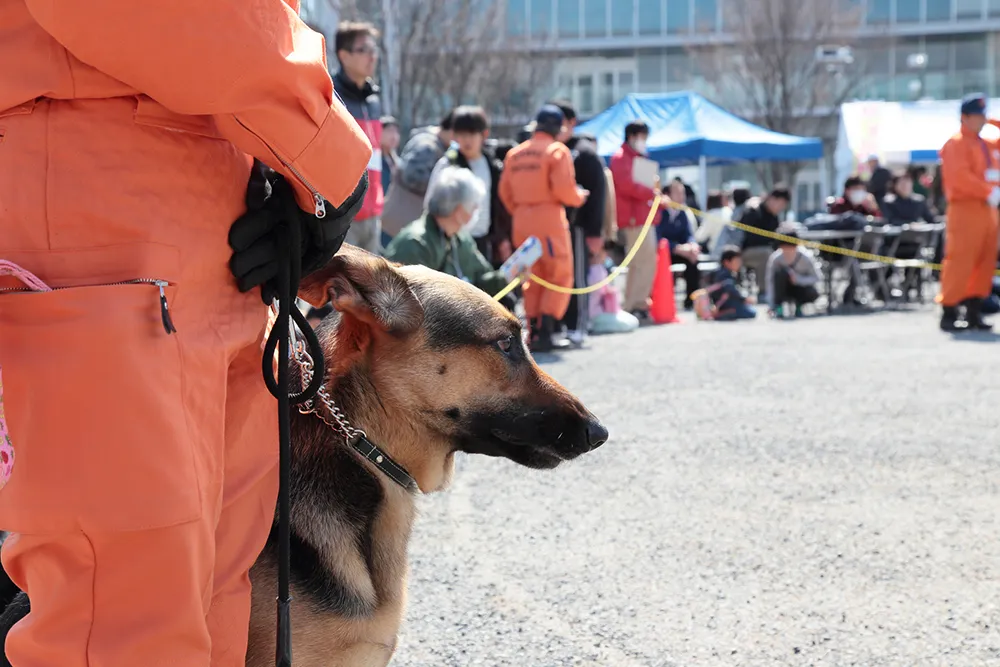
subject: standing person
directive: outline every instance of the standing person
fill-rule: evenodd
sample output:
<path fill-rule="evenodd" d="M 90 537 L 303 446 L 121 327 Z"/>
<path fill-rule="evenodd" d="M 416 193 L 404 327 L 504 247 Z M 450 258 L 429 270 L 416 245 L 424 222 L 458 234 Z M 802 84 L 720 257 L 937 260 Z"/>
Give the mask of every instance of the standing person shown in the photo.
<path fill-rule="evenodd" d="M 965 97 L 961 106 L 961 131 L 948 140 L 940 152 L 942 178 L 947 201 L 945 254 L 941 275 L 941 300 L 943 311 L 940 326 L 944 331 L 955 331 L 966 328 L 973 330 L 988 330 L 993 327 L 981 318 L 982 302 L 991 295 L 993 274 L 997 265 L 998 206 L 1000 202 L 1000 146 L 996 141 L 983 139 L 979 134 L 987 123 L 1000 127 L 1000 122 L 986 119 L 986 96 L 976 94 Z M 964 327 L 958 320 L 960 304 L 966 306 Z"/>
<path fill-rule="evenodd" d="M 867 190 L 873 197 L 877 206 L 881 207 L 884 197 L 888 194 L 890 185 L 892 180 L 892 174 L 888 169 L 880 165 L 878 156 L 873 154 L 868 157 L 868 165 L 871 171 L 867 186 Z"/>
<path fill-rule="evenodd" d="M 388 197 L 392 179 L 397 167 L 399 156 L 397 151 L 400 143 L 400 132 L 398 122 L 393 116 L 388 115 L 381 118 L 382 130 L 381 140 L 382 164 L 381 178 L 385 201 Z M 383 224 L 381 232 L 381 244 L 383 248 L 387 246 L 392 237 L 386 231 Z"/>
<path fill-rule="evenodd" d="M 400 131 L 398 122 L 393 116 L 387 115 L 380 119 L 382 130 L 381 138 L 382 168 L 381 174 L 383 193 L 388 193 L 393 175 L 396 169 L 399 159 L 398 150 L 400 143 Z"/>
<path fill-rule="evenodd" d="M 645 122 L 638 120 L 629 123 L 625 129 L 625 139 L 622 145 L 611 158 L 609 166 L 614 181 L 618 227 L 624 238 L 627 253 L 636 244 L 655 197 L 659 194 L 658 188 L 636 182 L 633 177 L 633 166 L 635 159 L 647 155 L 646 144 L 650 130 Z M 657 241 L 655 231 L 651 228 L 628 268 L 623 309 L 633 315 L 642 323 L 651 323 L 649 312 L 649 299 L 655 276 L 657 260 Z"/>
<path fill-rule="evenodd" d="M 589 269 L 593 257 L 603 254 L 603 236 L 605 204 L 607 196 L 607 186 L 604 163 L 598 155 L 596 138 L 589 136 L 573 136 L 578 120 L 575 108 L 568 101 L 558 101 L 551 103 L 560 108 L 566 119 L 566 130 L 558 139 L 567 145 L 573 157 L 576 181 L 579 186 L 590 193 L 586 201 L 579 209 L 568 209 L 574 262 L 574 288 L 587 288 Z M 588 307 L 590 300 L 588 294 L 573 295 L 562 322 L 570 341 L 578 347 L 583 344 L 588 328 L 590 316 Z"/>
<path fill-rule="evenodd" d="M 772 190 L 764 200 L 747 202 L 740 219 L 743 224 L 753 228 L 776 233 L 780 223 L 780 217 L 790 204 L 791 196 L 789 189 L 779 186 Z M 763 235 L 745 232 L 742 247 L 744 265 L 754 272 L 758 289 L 762 292 L 758 296 L 758 302 L 764 302 L 769 295 L 767 291 L 766 268 L 768 260 L 777 244 L 772 238 Z"/>
<path fill-rule="evenodd" d="M 364 132 L 374 150 L 368 167 L 369 187 L 365 201 L 350 229 L 346 242 L 376 254 L 382 251 L 382 229 L 380 216 L 383 210 L 382 162 L 381 139 L 382 131 L 379 89 L 372 79 L 378 61 L 377 31 L 370 23 L 343 22 L 338 28 L 335 38 L 336 54 L 341 67 L 333 79 L 336 93 Z"/>
<path fill-rule="evenodd" d="M 448 166 L 455 166 L 470 170 L 483 185 L 483 200 L 478 203 L 476 213 L 468 223 L 466 230 L 474 240 L 479 251 L 490 263 L 498 266 L 511 255 L 511 216 L 499 198 L 499 185 L 503 164 L 485 151 L 485 141 L 489 134 L 489 120 L 484 110 L 477 106 L 462 106 L 454 110 L 452 117 L 452 131 L 457 147 L 449 148 L 433 169 L 424 202 L 424 210 L 428 206 L 435 181 Z"/>
<path fill-rule="evenodd" d="M 384 206 L 382 218 L 383 227 L 389 236 L 395 236 L 403 227 L 421 216 L 425 197 L 431 173 L 452 142 L 452 111 L 436 126 L 415 129 L 401 151 L 391 189 Z"/>
<path fill-rule="evenodd" d="M 0 90 L 3 137 L 0 154 L 0 259 L 13 262 L 58 291 L 0 294 L 0 358 L 4 428 L 17 454 L 10 478 L 0 491 L 0 526 L 13 532 L 1 548 L 4 571 L 30 597 L 31 611 L 6 637 L 6 658 L 17 667 L 243 666 L 245 660 L 251 600 L 249 573 L 273 525 L 278 485 L 278 431 L 273 400 L 261 376 L 261 338 L 267 314 L 258 285 L 270 282 L 267 267 L 277 261 L 270 224 L 245 238 L 254 218 L 297 215 L 307 228 L 303 273 L 322 265 L 334 254 L 366 192 L 371 145 L 336 96 L 327 69 L 323 37 L 301 23 L 291 2 L 254 2 L 251 21 L 245 2 L 177 3 L 22 1 L 5 3 L 4 54 L 31 75 L 5 78 Z M 268 189 L 252 155 L 281 173 Z M 302 210 L 284 209 L 294 199 Z"/>
<path fill-rule="evenodd" d="M 669 208 L 663 212 L 657 228 L 658 240 L 666 239 L 670 245 L 672 262 L 681 263 L 685 266 L 684 274 L 686 294 L 684 304 L 686 311 L 693 307 L 692 295 L 700 286 L 700 274 L 698 266 L 700 246 L 695 239 L 697 223 L 693 214 L 685 203 Z M 670 182 L 668 193 L 671 201 L 678 202 L 686 201 L 685 187 L 683 181 L 676 179 Z"/>
<path fill-rule="evenodd" d="M 571 287 L 573 277 L 573 260 L 565 206 L 579 207 L 586 201 L 588 193 L 576 184 L 572 157 L 568 148 L 555 139 L 564 131 L 565 118 L 558 106 L 544 105 L 538 113 L 533 137 L 508 152 L 500 184 L 500 198 L 513 216 L 513 243 L 518 247 L 530 236 L 536 236 L 542 243 L 543 253 L 532 269 L 532 273 L 557 286 Z M 571 296 L 529 282 L 524 291 L 525 311 L 530 320 L 531 350 L 539 352 L 552 350 L 556 322 L 564 316 Z"/>

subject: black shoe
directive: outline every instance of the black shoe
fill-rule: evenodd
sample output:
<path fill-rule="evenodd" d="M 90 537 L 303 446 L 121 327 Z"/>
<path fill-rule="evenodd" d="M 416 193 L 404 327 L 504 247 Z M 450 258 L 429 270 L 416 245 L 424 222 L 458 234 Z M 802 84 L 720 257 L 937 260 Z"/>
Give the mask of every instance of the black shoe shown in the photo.
<path fill-rule="evenodd" d="M 953 333 L 966 330 L 966 324 L 958 321 L 958 309 L 954 306 L 944 306 L 940 323 L 940 327 L 942 331 Z"/>
<path fill-rule="evenodd" d="M 542 316 L 542 326 L 541 324 L 542 335 L 546 335 L 546 331 L 550 341 L 551 349 L 563 350 L 572 347 L 572 343 L 564 334 L 561 328 L 558 327 L 555 319 L 551 316 Z"/>
<path fill-rule="evenodd" d="M 651 317 L 648 310 L 640 309 L 631 311 L 631 313 L 639 322 L 640 326 L 647 325 L 651 323 Z"/>
<path fill-rule="evenodd" d="M 966 311 L 965 321 L 966 321 L 968 330 L 977 331 L 992 331 L 993 325 L 982 319 L 981 311 L 982 305 L 982 299 L 974 298 L 965 301 Z"/>
<path fill-rule="evenodd" d="M 553 348 L 552 343 L 551 331 L 546 334 L 543 330 L 542 323 L 540 318 L 531 318 L 529 326 L 530 330 L 529 349 L 532 353 L 545 352 L 551 352 Z"/>

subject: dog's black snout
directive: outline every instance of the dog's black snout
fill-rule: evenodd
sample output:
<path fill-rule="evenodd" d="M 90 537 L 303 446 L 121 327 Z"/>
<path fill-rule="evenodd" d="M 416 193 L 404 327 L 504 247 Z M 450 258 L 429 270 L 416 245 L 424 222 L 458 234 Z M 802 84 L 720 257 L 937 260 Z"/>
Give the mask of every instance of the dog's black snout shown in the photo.
<path fill-rule="evenodd" d="M 588 423 L 586 432 L 587 436 L 588 444 L 591 449 L 595 449 L 603 444 L 608 440 L 609 434 L 607 430 L 599 420 L 591 419 Z"/>

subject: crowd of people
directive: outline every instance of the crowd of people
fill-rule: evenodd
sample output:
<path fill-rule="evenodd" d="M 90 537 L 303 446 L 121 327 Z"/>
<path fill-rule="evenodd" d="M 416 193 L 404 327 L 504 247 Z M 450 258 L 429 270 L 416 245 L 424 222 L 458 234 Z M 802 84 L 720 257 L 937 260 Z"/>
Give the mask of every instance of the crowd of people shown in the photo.
<path fill-rule="evenodd" d="M 347 241 L 398 262 L 422 264 L 457 276 L 493 293 L 503 286 L 499 268 L 530 235 L 541 240 L 543 252 L 531 273 L 555 285 L 583 287 L 601 280 L 637 242 L 657 195 L 661 198 L 652 233 L 646 234 L 629 265 L 622 294 L 613 285 L 592 294 L 574 296 L 528 283 L 506 298 L 509 307 L 522 298 L 533 351 L 546 351 L 581 346 L 588 332 L 628 330 L 651 323 L 650 297 L 657 269 L 659 243 L 668 245 L 671 263 L 683 284 L 683 308 L 709 320 L 755 318 L 758 303 L 772 316 L 796 316 L 820 297 L 821 257 L 798 244 L 740 230 L 731 223 L 796 238 L 798 226 L 783 222 L 792 200 L 788 189 L 780 185 L 759 197 L 746 188 L 707 192 L 706 211 L 697 211 L 693 189 L 677 177 L 664 186 L 642 169 L 651 128 L 639 118 L 626 126 L 621 145 L 606 165 L 596 151 L 596 138 L 576 133 L 577 115 L 571 102 L 556 100 L 546 104 L 514 140 L 492 138 L 489 116 L 480 106 L 460 106 L 450 111 L 436 125 L 416 128 L 403 143 L 397 119 L 380 115 L 379 88 L 372 80 L 377 62 L 377 31 L 367 23 L 343 24 L 335 37 L 340 70 L 335 77 L 338 93 L 377 149 L 369 167 L 371 189 Z M 905 224 L 937 221 L 950 201 L 964 198 L 957 177 L 942 178 L 951 166 L 944 164 L 932 179 L 920 165 L 893 174 L 871 156 L 868 179 L 849 177 L 840 196 L 828 202 L 829 216 L 861 216 L 866 223 Z M 964 279 L 973 250 L 958 248 L 950 280 L 945 276 L 942 329 L 987 328 L 980 315 L 990 307 L 979 269 L 975 297 L 955 286 Z M 839 301 L 848 306 L 864 307 L 869 304 L 858 294 L 859 274 L 851 272 Z M 902 244 L 896 257 L 916 259 L 919 247 Z M 977 115 L 962 106 L 963 127 Z M 706 258 L 719 264 L 714 271 L 703 271 Z M 875 298 L 888 302 L 890 295 L 876 291 Z M 942 242 L 937 259 L 945 257 Z"/>

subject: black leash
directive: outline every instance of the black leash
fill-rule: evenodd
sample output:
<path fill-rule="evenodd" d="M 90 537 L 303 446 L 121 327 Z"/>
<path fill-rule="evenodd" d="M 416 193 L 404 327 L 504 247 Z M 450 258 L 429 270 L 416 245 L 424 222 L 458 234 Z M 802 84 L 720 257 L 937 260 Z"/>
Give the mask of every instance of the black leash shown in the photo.
<path fill-rule="evenodd" d="M 267 390 L 278 399 L 279 439 L 279 512 L 278 527 L 279 573 L 277 605 L 276 667 L 292 667 L 292 653 L 290 613 L 290 471 L 291 467 L 290 420 L 291 407 L 314 398 L 325 380 L 324 357 L 317 336 L 295 303 L 301 277 L 302 222 L 293 214 L 283 221 L 284 229 L 279 228 L 277 236 L 279 264 L 277 277 L 279 310 L 277 318 L 267 339 L 261 365 Z M 299 393 L 289 393 L 289 341 L 291 320 L 299 326 L 314 364 L 314 373 L 309 385 Z M 273 374 L 273 360 L 276 347 L 278 348 L 278 372 L 276 381 Z"/>

